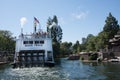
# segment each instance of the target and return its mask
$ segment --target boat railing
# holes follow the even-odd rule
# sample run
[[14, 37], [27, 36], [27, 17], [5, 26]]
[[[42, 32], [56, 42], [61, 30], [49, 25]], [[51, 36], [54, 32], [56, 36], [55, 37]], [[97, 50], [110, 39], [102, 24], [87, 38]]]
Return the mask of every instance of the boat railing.
[[41, 33], [43, 34], [38, 33], [34, 34], [35, 33], [31, 34], [22, 34], [18, 37], [24, 39], [30, 39], [37, 38], [35, 39], [44, 38], [51, 38], [50, 34], [46, 33]]

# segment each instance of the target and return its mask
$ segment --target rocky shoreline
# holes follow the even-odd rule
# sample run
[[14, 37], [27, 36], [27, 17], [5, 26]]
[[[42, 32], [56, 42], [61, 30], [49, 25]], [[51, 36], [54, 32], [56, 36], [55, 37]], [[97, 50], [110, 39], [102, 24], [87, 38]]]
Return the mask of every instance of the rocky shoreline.
[[89, 60], [89, 54], [79, 55], [81, 54], [73, 54], [69, 56], [68, 55], [68, 60], [81, 60], [83, 62], [120, 62], [120, 58], [115, 58], [109, 59], [105, 58], [101, 60], [97, 60], [99, 59], [97, 58], [94, 60]]
[[68, 59], [69, 60], [79, 60], [80, 59], [80, 55], [78, 54], [73, 54], [69, 56]]

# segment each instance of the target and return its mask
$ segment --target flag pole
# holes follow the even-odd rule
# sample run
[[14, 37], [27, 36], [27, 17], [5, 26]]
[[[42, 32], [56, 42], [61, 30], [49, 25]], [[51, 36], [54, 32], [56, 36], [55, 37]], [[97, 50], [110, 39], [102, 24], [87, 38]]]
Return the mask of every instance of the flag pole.
[[35, 21], [34, 22], [34, 33], [36, 33], [36, 25], [37, 25]]
[[34, 28], [35, 26], [34, 30], [36, 34], [36, 30], [38, 30], [36, 28], [38, 23], [39, 27], [40, 30], [41, 28], [39, 21], [35, 16], [34, 19]]

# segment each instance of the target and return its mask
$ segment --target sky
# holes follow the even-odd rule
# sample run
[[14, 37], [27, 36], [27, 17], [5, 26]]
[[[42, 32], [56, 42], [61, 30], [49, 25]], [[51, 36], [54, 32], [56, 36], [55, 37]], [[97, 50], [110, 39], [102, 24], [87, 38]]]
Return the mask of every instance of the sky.
[[66, 42], [71, 42], [75, 43], [78, 40], [81, 44], [81, 39], [89, 34], [97, 35], [100, 31], [102, 31], [105, 24], [106, 17], [110, 14], [108, 13], [111, 12], [113, 16], [117, 19], [119, 24], [120, 24], [120, 7], [119, 9], [120, 4], [120, 0], [0, 0], [0, 30], [8, 30], [14, 34], [11, 36], [15, 36], [17, 37], [21, 32], [21, 18], [23, 18], [24, 16], [25, 23], [23, 26], [23, 32], [26, 33], [24, 34], [33, 32], [33, 25], [34, 17], [36, 17], [39, 21], [42, 29], [45, 30], [46, 30], [46, 23], [49, 17], [53, 18], [54, 15], [56, 15], [58, 19], [58, 23], [61, 27], [63, 31], [63, 37], [62, 42], [68, 41]]

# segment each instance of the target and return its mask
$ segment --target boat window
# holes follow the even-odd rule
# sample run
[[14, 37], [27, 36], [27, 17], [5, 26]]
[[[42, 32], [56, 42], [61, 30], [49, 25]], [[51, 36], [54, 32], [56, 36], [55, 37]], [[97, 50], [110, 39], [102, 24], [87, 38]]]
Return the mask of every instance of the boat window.
[[23, 57], [20, 59], [23, 61], [25, 61], [25, 58]]
[[31, 57], [27, 57], [27, 60], [30, 61], [31, 61]]
[[38, 55], [43, 55], [43, 53], [39, 53]]
[[33, 60], [36, 61], [37, 61], [37, 57], [33, 57]]
[[39, 61], [43, 61], [43, 57], [39, 57], [38, 59]]
[[41, 44], [44, 44], [44, 41], [40, 41]]
[[20, 55], [25, 56], [25, 54], [23, 53]]
[[29, 44], [33, 44], [33, 41], [29, 41]]
[[35, 44], [39, 44], [39, 41], [35, 41]]
[[28, 41], [24, 41], [23, 44], [28, 44]]
[[26, 55], [31, 56], [31, 54], [29, 53]]
[[37, 53], [32, 54], [35, 55], [37, 55]]

